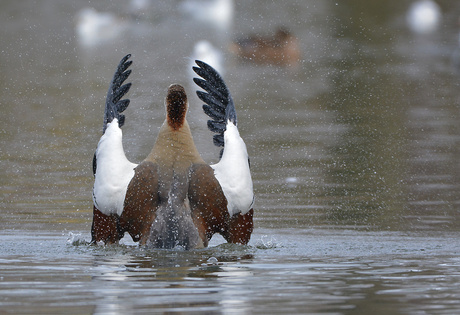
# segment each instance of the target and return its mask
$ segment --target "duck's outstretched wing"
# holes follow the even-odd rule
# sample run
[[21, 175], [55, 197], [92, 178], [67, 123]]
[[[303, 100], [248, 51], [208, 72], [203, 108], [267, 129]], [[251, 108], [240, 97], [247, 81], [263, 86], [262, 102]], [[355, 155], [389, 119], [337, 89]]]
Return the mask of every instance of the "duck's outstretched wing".
[[249, 159], [245, 143], [239, 134], [237, 126], [237, 117], [235, 107], [230, 92], [221, 76], [212, 67], [205, 63], [197, 60], [196, 63], [199, 66], [192, 69], [203, 79], [197, 78], [193, 79], [196, 84], [207, 92], [197, 91], [197, 96], [204, 102], [203, 109], [206, 114], [211, 118], [208, 122], [208, 128], [213, 132], [218, 133], [213, 137], [213, 141], [216, 146], [224, 147], [221, 152], [221, 160], [216, 164], [211, 166], [214, 170], [214, 174], [220, 185], [227, 200], [227, 207], [231, 216], [237, 213], [246, 214], [252, 208], [254, 199], [252, 182], [249, 165]]
[[129, 161], [126, 157], [123, 149], [122, 138], [122, 131], [120, 128], [124, 122], [124, 115], [120, 114], [129, 106], [129, 99], [122, 99], [131, 87], [131, 83], [123, 84], [130, 74], [132, 70], [127, 70], [133, 61], [128, 61], [131, 55], [127, 55], [120, 62], [110, 84], [106, 99], [103, 128], [103, 134], [98, 144], [93, 161], [93, 169], [95, 180], [93, 191], [93, 200], [95, 207], [105, 215], [121, 214], [128, 185], [134, 175], [134, 169], [137, 165]]
[[[121, 114], [130, 104], [130, 99], [120, 99], [128, 92], [131, 87], [131, 83], [123, 84], [131, 73], [131, 70], [127, 70], [132, 63], [132, 61], [128, 59], [132, 56], [128, 53], [120, 62], [110, 84], [107, 95], [104, 114], [103, 127], [103, 133], [104, 135], [108, 124], [117, 119], [120, 129], [124, 124], [125, 116]], [[97, 164], [96, 153], [93, 158], [93, 175], [96, 175]]]
[[103, 130], [104, 134], [108, 123], [112, 122], [115, 117], [118, 121], [118, 126], [121, 128], [123, 125], [125, 120], [125, 116], [121, 114], [130, 104], [130, 99], [122, 99], [125, 95], [129, 91], [131, 87], [131, 83], [123, 84], [132, 72], [128, 69], [132, 63], [132, 61], [127, 59], [131, 57], [130, 53], [121, 60], [113, 77], [107, 94], [106, 101], [104, 117]]
[[[224, 133], [226, 130], [227, 123], [230, 122], [237, 126], [237, 117], [232, 97], [223, 79], [215, 69], [202, 61], [196, 60], [195, 62], [200, 67], [193, 67], [193, 70], [204, 79], [196, 78], [193, 79], [197, 85], [207, 92], [197, 91], [197, 96], [204, 102], [203, 109], [206, 114], [212, 119], [207, 122], [209, 130], [216, 133], [213, 137], [213, 143], [219, 147], [224, 147]], [[220, 157], [223, 153], [223, 149], [220, 154]]]

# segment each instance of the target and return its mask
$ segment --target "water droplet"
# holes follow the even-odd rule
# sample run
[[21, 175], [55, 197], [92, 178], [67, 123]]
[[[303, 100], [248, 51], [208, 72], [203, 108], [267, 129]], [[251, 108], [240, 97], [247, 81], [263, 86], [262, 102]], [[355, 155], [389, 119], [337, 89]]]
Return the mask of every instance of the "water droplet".
[[208, 264], [216, 264], [218, 263], [218, 259], [214, 257], [211, 257], [207, 260]]

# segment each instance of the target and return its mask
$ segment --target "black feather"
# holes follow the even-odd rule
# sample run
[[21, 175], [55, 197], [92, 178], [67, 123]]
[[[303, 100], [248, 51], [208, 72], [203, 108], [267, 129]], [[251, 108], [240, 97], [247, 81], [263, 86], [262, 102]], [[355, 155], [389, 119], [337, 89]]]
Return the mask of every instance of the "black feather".
[[126, 83], [128, 84], [123, 85], [114, 91], [113, 95], [112, 100], [113, 103], [117, 103], [129, 90], [130, 89], [132, 84], [130, 83]]
[[120, 128], [124, 125], [125, 119], [125, 115], [120, 114], [118, 118], [118, 123]]
[[119, 114], [126, 110], [130, 103], [129, 99], [122, 99], [129, 91], [131, 87], [131, 83], [123, 84], [129, 76], [132, 71], [127, 69], [132, 65], [132, 61], [127, 59], [131, 57], [130, 53], [121, 60], [117, 68], [111, 81], [110, 86], [107, 93], [105, 109], [104, 115], [103, 130], [103, 134], [107, 128], [107, 124], [111, 122], [116, 118], [118, 121], [119, 128], [123, 126], [126, 116]]
[[219, 79], [219, 78], [214, 74], [218, 72], [213, 73], [213, 71], [209, 71], [209, 69], [206, 64], [200, 61], [196, 61], [197, 65], [199, 65], [199, 67], [193, 67], [193, 70], [201, 77], [208, 81], [212, 84], [215, 85], [218, 83]]
[[132, 63], [131, 59], [129, 62], [128, 60], [131, 56], [131, 54], [129, 54], [122, 58], [122, 60], [120, 62], [118, 69], [119, 69], [121, 73], [122, 72], [126, 71], [131, 65]]
[[93, 170], [93, 174], [95, 177], [97, 167], [97, 163], [96, 152], [93, 157], [93, 163], [92, 161]]
[[211, 83], [204, 80], [197, 78], [193, 78], [194, 82], [200, 87], [206, 91], [213, 97], [216, 99], [221, 101], [223, 105], [227, 105], [228, 101], [228, 94], [212, 85]]
[[215, 88], [219, 90], [224, 94], [227, 93], [228, 95], [228, 90], [222, 78], [214, 68], [213, 68], [209, 65], [201, 61], [197, 60], [196, 59], [196, 64], [201, 68], [194, 67], [194, 71], [201, 77], [207, 81]]
[[220, 111], [215, 110], [214, 108], [206, 104], [204, 104], [203, 107], [204, 112], [211, 118], [215, 120], [223, 121], [225, 117], [225, 113]]
[[224, 134], [223, 133], [226, 129], [226, 123], [224, 122], [215, 121], [211, 120], [208, 120], [207, 123], [208, 129], [213, 132], [220, 133]]
[[123, 99], [125, 100], [118, 101], [116, 105], [117, 110], [119, 113], [124, 112], [129, 105], [130, 104], [130, 100], [128, 99]]
[[223, 147], [224, 145], [224, 138], [223, 134], [219, 134], [221, 133], [214, 135], [213, 137], [213, 141], [214, 145], [218, 146], [219, 147]]
[[[120, 87], [129, 76], [130, 75], [132, 70], [128, 70], [124, 72], [123, 72], [115, 79], [114, 84], [113, 84], [116, 89]], [[130, 64], [132, 63], [130, 60]], [[119, 73], [118, 70], [117, 73]]]
[[219, 101], [211, 95], [207, 93], [200, 91], [196, 91], [197, 95], [200, 99], [211, 107], [214, 108], [220, 112], [224, 113], [225, 116], [226, 107], [223, 103]]
[[[207, 125], [209, 130], [216, 133], [213, 137], [213, 144], [219, 147], [224, 147], [224, 134], [228, 121], [231, 121], [236, 127], [237, 123], [237, 117], [233, 101], [230, 93], [223, 79], [217, 71], [209, 65], [201, 61], [196, 60], [197, 67], [193, 67], [193, 71], [202, 78], [194, 78], [193, 80], [197, 86], [205, 91], [197, 91], [196, 93], [200, 100], [204, 101], [203, 109], [206, 115], [207, 115], [212, 119], [207, 121]], [[223, 155], [223, 149], [220, 153], [220, 157]]]

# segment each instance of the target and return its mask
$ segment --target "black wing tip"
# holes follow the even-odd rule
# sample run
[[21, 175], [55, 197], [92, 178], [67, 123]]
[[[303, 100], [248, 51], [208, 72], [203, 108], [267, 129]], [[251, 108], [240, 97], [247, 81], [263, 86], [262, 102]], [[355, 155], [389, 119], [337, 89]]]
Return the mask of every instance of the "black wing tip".
[[[207, 66], [210, 67], [208, 64], [200, 60], [196, 59], [195, 62], [198, 66], [202, 68]], [[194, 68], [196, 68], [195, 66]]]
[[132, 55], [130, 54], [128, 54], [122, 58], [118, 65], [117, 69], [116, 74], [120, 75], [124, 72], [131, 66], [133, 62], [132, 60], [128, 60]]
[[106, 103], [104, 116], [103, 133], [104, 133], [107, 127], [107, 124], [112, 122], [115, 117], [118, 121], [118, 126], [121, 128], [124, 124], [125, 116], [121, 114], [128, 107], [130, 103], [130, 99], [122, 99], [129, 91], [132, 85], [131, 81], [130, 83], [123, 84], [125, 80], [129, 77], [132, 71], [131, 69], [127, 69], [132, 65], [132, 60], [128, 60], [132, 55], [127, 53], [121, 60], [112, 78], [107, 95], [106, 99]]
[[112, 79], [110, 88], [115, 90], [119, 88], [123, 83], [130, 75], [132, 71], [131, 69], [127, 69], [132, 65], [133, 61], [132, 60], [128, 60], [131, 56], [131, 54], [127, 54], [126, 56], [122, 58], [114, 74]]
[[[128, 54], [126, 55], [121, 59], [120, 64], [122, 64], [126, 63], [126, 62], [130, 57], [131, 59], [132, 54]], [[132, 59], [131, 61], [128, 61], [132, 63]]]
[[228, 121], [232, 122], [236, 127], [237, 123], [237, 117], [235, 108], [229, 91], [223, 79], [217, 71], [210, 65], [200, 60], [195, 60], [196, 66], [192, 67], [193, 71], [202, 78], [193, 78], [194, 84], [206, 91], [197, 91], [196, 93], [199, 99], [206, 103], [203, 107], [205, 114], [209, 116], [212, 120], [208, 120], [207, 124], [208, 128], [212, 132], [217, 133], [213, 138], [213, 144], [219, 147], [224, 147], [223, 134], [226, 130], [226, 125]]
[[192, 67], [195, 68], [200, 68], [206, 70], [210, 70], [211, 72], [218, 73], [216, 69], [209, 64], [201, 60], [197, 59], [196, 58], [195, 62], [198, 67]]
[[195, 60], [195, 62], [198, 67], [194, 66], [192, 68], [198, 75], [203, 76], [199, 73], [203, 71], [209, 74], [211, 74], [220, 78], [221, 78], [220, 74], [212, 66], [205, 62], [200, 60]]
[[223, 133], [220, 133], [213, 136], [213, 142], [215, 146], [220, 147], [224, 147], [224, 137]]
[[199, 76], [204, 77], [207, 75], [211, 75], [223, 83], [223, 80], [221, 76], [218, 72], [217, 70], [207, 63], [204, 62], [200, 60], [195, 60], [196, 65], [198, 65], [198, 67], [194, 66], [192, 67], [193, 71], [199, 75]]
[[[200, 81], [201, 82], [205, 80], [198, 78], [194, 77], [196, 78], [193, 78], [194, 83], [198, 85], [200, 85]], [[193, 67], [194, 71], [196, 69], [198, 69], [200, 68]]]

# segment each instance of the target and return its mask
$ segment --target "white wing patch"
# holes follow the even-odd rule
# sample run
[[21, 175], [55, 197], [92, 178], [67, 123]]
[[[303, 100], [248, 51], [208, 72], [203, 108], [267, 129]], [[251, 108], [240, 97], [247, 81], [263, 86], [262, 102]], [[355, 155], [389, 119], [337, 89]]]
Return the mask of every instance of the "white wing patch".
[[231, 216], [237, 213], [246, 214], [252, 208], [254, 200], [253, 185], [249, 167], [248, 155], [245, 143], [240, 136], [237, 128], [232, 122], [228, 121], [224, 135], [224, 150], [222, 158], [218, 163], [210, 166], [214, 169], [214, 173], [221, 186], [228, 203], [228, 211]]
[[118, 120], [114, 119], [112, 122], [107, 124], [107, 128], [104, 134], [99, 141], [96, 152], [96, 157], [97, 165], [93, 190], [93, 201], [96, 208], [106, 215], [115, 214], [121, 215], [123, 211], [124, 202], [128, 186], [135, 173], [134, 169], [138, 164], [131, 163], [126, 157], [123, 149], [122, 140], [122, 131], [118, 125]]

